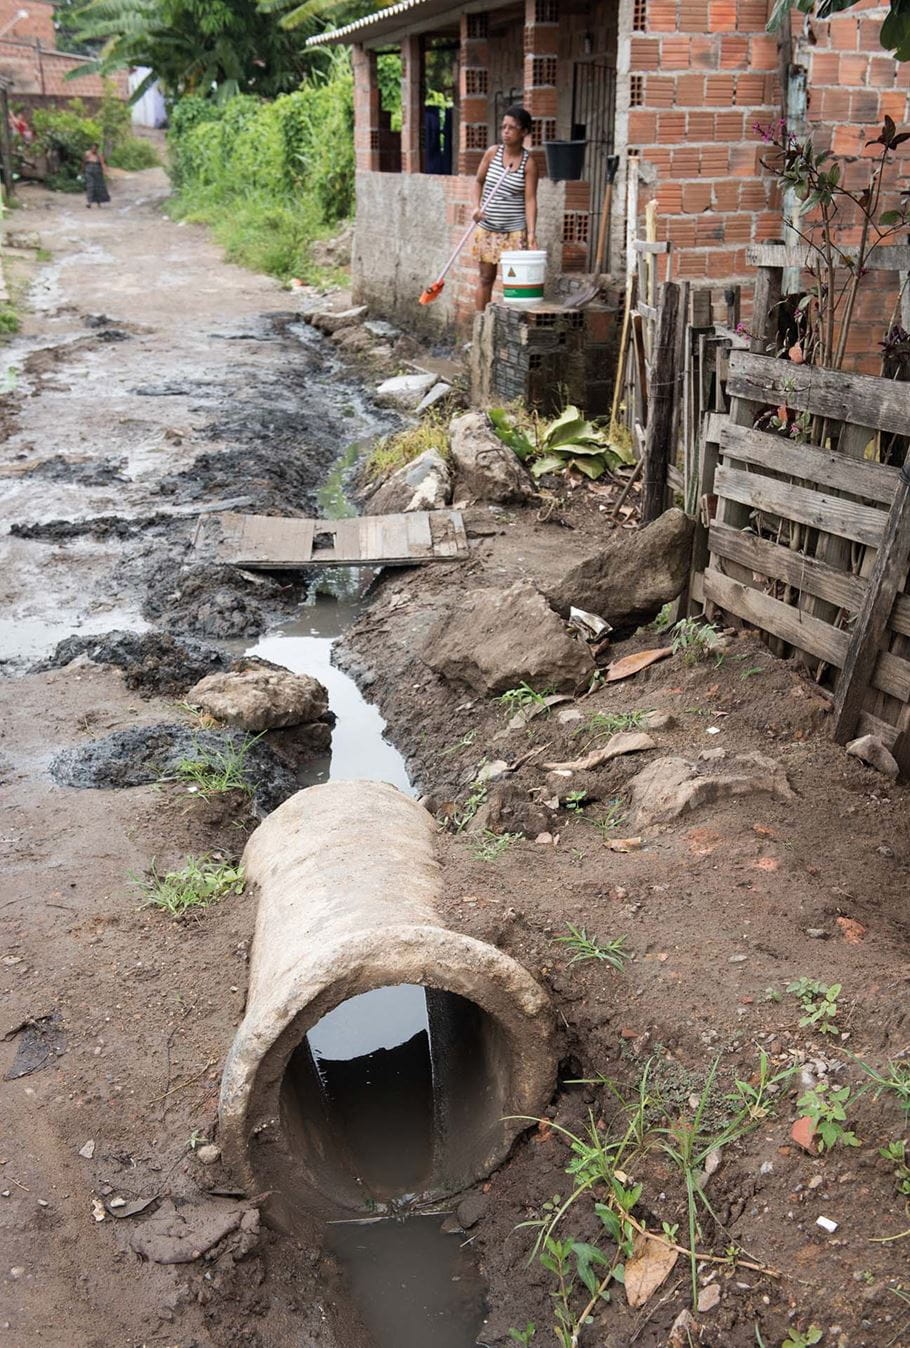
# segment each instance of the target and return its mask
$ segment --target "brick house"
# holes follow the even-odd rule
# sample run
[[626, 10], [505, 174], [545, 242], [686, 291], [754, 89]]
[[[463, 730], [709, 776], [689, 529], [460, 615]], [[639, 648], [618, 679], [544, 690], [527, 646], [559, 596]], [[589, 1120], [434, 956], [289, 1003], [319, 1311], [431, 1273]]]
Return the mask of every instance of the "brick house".
[[[100, 76], [90, 74], [71, 81], [66, 79], [67, 73], [85, 62], [85, 57], [58, 50], [54, 16], [55, 4], [50, 0], [0, 0], [0, 76], [7, 84], [14, 104], [29, 107], [63, 104], [74, 97], [81, 97], [92, 110], [99, 104], [104, 93]], [[113, 81], [123, 97], [127, 96], [126, 74], [120, 71]]]
[[[475, 266], [465, 259], [437, 303], [420, 311], [415, 301], [469, 221], [471, 178], [508, 102], [522, 101], [533, 117], [532, 146], [545, 176], [542, 142], [581, 134], [588, 142], [583, 178], [574, 182], [541, 181], [539, 236], [548, 248], [553, 279], [590, 269], [604, 191], [603, 160], [610, 151], [621, 156], [612, 212], [608, 264], [616, 274], [624, 269], [624, 174], [632, 151], [638, 154], [642, 204], [654, 196], [658, 204], [658, 236], [673, 242], [675, 276], [701, 285], [749, 284], [746, 245], [783, 237], [783, 211], [777, 188], [760, 164], [765, 150], [754, 128], [784, 116], [795, 133], [811, 130], [817, 141], [848, 157], [846, 180], [857, 184], [864, 176], [863, 147], [886, 113], [899, 124], [907, 119], [910, 64], [900, 65], [880, 48], [879, 32], [887, 7], [865, 3], [824, 23], [793, 13], [792, 32], [766, 33], [770, 0], [508, 0], [480, 5], [430, 0], [402, 1], [311, 43], [353, 43], [357, 195], [354, 279], [358, 296], [413, 324], [469, 328]], [[444, 49], [452, 54], [451, 164], [428, 154], [425, 109], [426, 70]], [[378, 66], [388, 52], [401, 52], [401, 130], [394, 132], [382, 102]], [[854, 334], [857, 352], [881, 337], [881, 306], [869, 300]]]

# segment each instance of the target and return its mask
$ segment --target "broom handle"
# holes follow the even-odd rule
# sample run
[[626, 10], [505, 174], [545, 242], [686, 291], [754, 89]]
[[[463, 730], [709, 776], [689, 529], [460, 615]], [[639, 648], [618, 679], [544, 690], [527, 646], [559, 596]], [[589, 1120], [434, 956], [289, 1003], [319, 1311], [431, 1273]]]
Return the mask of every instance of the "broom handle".
[[[443, 279], [469, 240], [477, 225], [473, 220], [450, 256], [436, 280], [436, 284]], [[493, 188], [485, 204], [489, 204], [504, 182], [509, 170], [505, 169], [502, 175]]]

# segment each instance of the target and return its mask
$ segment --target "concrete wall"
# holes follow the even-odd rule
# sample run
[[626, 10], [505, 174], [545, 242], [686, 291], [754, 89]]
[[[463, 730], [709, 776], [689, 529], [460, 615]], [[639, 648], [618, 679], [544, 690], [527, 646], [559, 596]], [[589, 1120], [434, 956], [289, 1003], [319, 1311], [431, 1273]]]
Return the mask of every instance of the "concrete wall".
[[[473, 297], [477, 267], [467, 246], [447, 279], [441, 298], [429, 306], [419, 306], [419, 294], [434, 280], [469, 223], [471, 178], [465, 174], [449, 177], [418, 174], [390, 174], [358, 170], [356, 177], [356, 218], [352, 270], [355, 301], [369, 303], [374, 311], [407, 325], [410, 330], [431, 334], [455, 329], [468, 334], [473, 316]], [[540, 244], [548, 249], [548, 273], [554, 277], [563, 264], [561, 236], [566, 184], [544, 181], [540, 183], [538, 235]]]

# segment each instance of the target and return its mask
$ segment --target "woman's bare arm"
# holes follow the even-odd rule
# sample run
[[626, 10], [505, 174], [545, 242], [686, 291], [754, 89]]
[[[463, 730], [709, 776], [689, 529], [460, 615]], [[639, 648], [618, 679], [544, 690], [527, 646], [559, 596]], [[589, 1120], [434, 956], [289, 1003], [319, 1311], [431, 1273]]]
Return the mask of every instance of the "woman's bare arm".
[[481, 203], [483, 188], [490, 165], [498, 147], [494, 145], [487, 149], [482, 159], [472, 184], [472, 198], [473, 212], [472, 219], [478, 223], [482, 218]]
[[537, 223], [537, 205], [538, 171], [536, 163], [533, 157], [529, 155], [525, 170], [525, 209], [529, 249], [536, 249], [537, 245], [536, 233]]

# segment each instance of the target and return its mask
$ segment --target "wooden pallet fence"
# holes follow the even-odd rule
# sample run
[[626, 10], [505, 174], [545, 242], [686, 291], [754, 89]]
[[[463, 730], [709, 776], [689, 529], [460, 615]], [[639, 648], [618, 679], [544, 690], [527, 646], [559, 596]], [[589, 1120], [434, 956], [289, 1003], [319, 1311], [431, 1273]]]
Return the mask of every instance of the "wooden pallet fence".
[[690, 595], [690, 612], [718, 610], [758, 627], [783, 655], [795, 649], [819, 667], [834, 670], [834, 738], [843, 743], [857, 733], [876, 732], [910, 770], [910, 592], [910, 454], [900, 470], [826, 446], [801, 444], [752, 424], [756, 406], [781, 402], [827, 420], [836, 444], [852, 429], [854, 446], [880, 432], [906, 433], [910, 425], [910, 385], [792, 364], [748, 351], [732, 350], [729, 359], [730, 414], [709, 416], [702, 445], [700, 503]]

